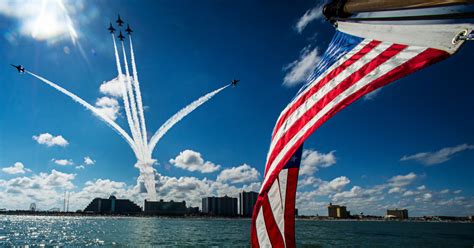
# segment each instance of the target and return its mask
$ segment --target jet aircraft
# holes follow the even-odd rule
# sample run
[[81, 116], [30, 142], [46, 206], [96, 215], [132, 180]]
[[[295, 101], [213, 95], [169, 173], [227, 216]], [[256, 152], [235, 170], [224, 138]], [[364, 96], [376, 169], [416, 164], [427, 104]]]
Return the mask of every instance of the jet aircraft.
[[120, 28], [121, 27], [122, 27], [124, 22], [122, 20], [119, 14], [118, 17], [118, 18], [116, 22]]
[[127, 29], [125, 30], [128, 35], [130, 35], [133, 31], [130, 27], [128, 23], [127, 25]]
[[20, 73], [24, 73], [25, 72], [25, 68], [21, 65], [16, 66], [16, 65], [11, 64], [11, 66], [15, 67], [18, 71]]
[[108, 29], [110, 33], [114, 33], [116, 29], [113, 27], [111, 23], [110, 24]]
[[234, 88], [240, 80], [235, 79], [233, 80], [232, 80], [231, 84]]
[[125, 37], [123, 36], [121, 30], [119, 36], [118, 34], [118, 39], [121, 41], [123, 41]]

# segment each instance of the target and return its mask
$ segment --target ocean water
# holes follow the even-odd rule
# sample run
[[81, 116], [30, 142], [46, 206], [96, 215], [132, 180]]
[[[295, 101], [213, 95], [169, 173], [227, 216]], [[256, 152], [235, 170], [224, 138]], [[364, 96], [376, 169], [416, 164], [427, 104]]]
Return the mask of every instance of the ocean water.
[[[173, 247], [178, 246], [224, 247], [235, 246], [245, 247], [249, 246], [250, 219], [207, 219], [161, 218], [111, 217], [60, 217], [38, 216], [0, 216], [0, 247], [9, 246], [34, 245], [57, 246], [132, 246], [148, 245]], [[302, 247], [469, 247], [474, 247], [474, 223], [443, 223], [409, 222], [357, 221], [296, 221], [297, 246]]]

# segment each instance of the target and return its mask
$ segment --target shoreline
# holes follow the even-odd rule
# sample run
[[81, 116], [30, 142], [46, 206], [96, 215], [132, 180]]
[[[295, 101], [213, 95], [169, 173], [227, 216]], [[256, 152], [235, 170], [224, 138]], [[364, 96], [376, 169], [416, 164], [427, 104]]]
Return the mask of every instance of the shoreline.
[[[218, 216], [194, 215], [175, 216], [171, 215], [152, 215], [140, 213], [138, 214], [105, 214], [89, 213], [67, 212], [56, 212], [38, 211], [34, 212], [30, 211], [4, 211], [0, 212], [0, 216], [33, 216], [56, 217], [86, 217], [119, 218], [147, 218], [170, 219], [190, 219], [225, 220], [251, 220], [251, 217], [242, 217], [238, 216], [234, 217]], [[384, 219], [383, 217], [377, 218], [361, 218], [335, 219], [324, 217], [310, 217], [304, 216], [295, 218], [296, 221], [315, 222], [406, 222], [410, 223], [415, 222], [440, 223], [459, 223], [474, 224], [474, 221], [469, 219], [466, 217], [449, 217], [453, 219], [432, 219], [434, 218], [423, 219], [423, 217], [414, 217], [407, 219]]]

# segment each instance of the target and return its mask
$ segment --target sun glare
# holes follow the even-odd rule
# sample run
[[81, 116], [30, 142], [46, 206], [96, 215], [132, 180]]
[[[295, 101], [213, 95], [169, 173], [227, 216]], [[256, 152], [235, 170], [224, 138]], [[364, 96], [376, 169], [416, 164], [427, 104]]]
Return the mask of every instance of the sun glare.
[[75, 44], [78, 35], [75, 29], [65, 6], [61, 0], [45, 0], [38, 2], [37, 10], [39, 10], [39, 14], [25, 21], [23, 28], [30, 33], [32, 37], [38, 40], [47, 40], [53, 42], [57, 39], [65, 36], [69, 36], [74, 44]]

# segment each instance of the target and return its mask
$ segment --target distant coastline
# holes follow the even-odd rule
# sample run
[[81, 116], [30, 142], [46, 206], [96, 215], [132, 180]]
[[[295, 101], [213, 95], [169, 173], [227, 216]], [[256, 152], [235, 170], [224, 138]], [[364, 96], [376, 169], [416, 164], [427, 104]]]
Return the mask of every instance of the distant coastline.
[[[0, 216], [39, 216], [62, 217], [133, 217], [154, 218], [199, 219], [216, 219], [249, 220], [252, 218], [239, 216], [230, 217], [205, 215], [201, 214], [195, 215], [175, 216], [171, 215], [154, 215], [141, 213], [135, 214], [103, 214], [83, 212], [64, 212], [42, 211], [14, 210], [10, 210], [6, 211], [0, 211]], [[352, 222], [440, 222], [444, 223], [448, 222], [459, 223], [470, 223], [474, 224], [474, 221], [471, 216], [464, 217], [462, 216], [435, 216], [413, 217], [404, 220], [396, 219], [387, 219], [381, 216], [372, 216], [364, 218], [352, 218], [338, 219], [325, 216], [299, 216], [295, 218], [298, 221], [320, 221], [324, 222], [328, 221], [341, 222], [347, 221]]]

